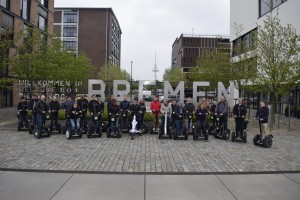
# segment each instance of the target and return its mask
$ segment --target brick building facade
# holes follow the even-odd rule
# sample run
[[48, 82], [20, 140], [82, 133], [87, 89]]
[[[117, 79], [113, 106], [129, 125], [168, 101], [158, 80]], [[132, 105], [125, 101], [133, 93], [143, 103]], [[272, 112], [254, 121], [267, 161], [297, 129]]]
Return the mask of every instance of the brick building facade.
[[[51, 34], [53, 33], [54, 9], [54, 0], [0, 0], [0, 21], [1, 31], [13, 30], [14, 46], [19, 44], [24, 41], [22, 39], [18, 39], [17, 35], [23, 30], [30, 26], [31, 27], [38, 28], [42, 31], [47, 32]], [[7, 107], [12, 106], [17, 104], [19, 100], [19, 93], [23, 91], [19, 91], [19, 87], [15, 84], [12, 91], [2, 88], [0, 88], [0, 107]], [[0, 78], [3, 77], [9, 76], [9, 71], [7, 66], [0, 66]], [[15, 49], [11, 48], [9, 54], [10, 55], [14, 55], [14, 50]]]
[[[93, 65], [99, 73], [100, 68], [107, 64], [120, 65], [121, 53], [121, 29], [117, 19], [112, 9], [110, 8], [55, 8], [54, 17], [54, 32], [56, 36], [61, 38], [64, 43], [67, 50], [72, 51], [76, 53], [81, 52], [85, 53], [91, 60]], [[95, 73], [93, 78], [97, 78], [99, 74]]]

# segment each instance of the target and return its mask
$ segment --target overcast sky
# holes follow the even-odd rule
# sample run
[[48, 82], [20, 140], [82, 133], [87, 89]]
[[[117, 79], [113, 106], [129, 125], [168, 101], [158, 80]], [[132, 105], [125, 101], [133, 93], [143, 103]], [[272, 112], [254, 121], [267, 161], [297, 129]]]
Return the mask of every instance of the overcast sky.
[[162, 81], [162, 76], [165, 69], [171, 67], [171, 57], [172, 45], [175, 40], [181, 33], [192, 34], [192, 29], [195, 35], [211, 34], [218, 35], [229, 35], [230, 29], [230, 0], [55, 0], [55, 7], [99, 7], [112, 8], [118, 20], [122, 30], [121, 43], [121, 67], [125, 69], [130, 73], [130, 64], [133, 60], [133, 78], [136, 80], [154, 80], [154, 74], [152, 71], [155, 61], [155, 49], [157, 53], [157, 65], [159, 69], [158, 79]]

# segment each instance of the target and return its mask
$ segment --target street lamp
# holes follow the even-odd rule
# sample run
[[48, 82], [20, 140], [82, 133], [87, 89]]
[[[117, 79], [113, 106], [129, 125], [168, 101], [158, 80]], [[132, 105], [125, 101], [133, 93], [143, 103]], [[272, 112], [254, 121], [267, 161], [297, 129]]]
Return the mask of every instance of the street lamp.
[[132, 67], [133, 61], [131, 61], [131, 72], [130, 85], [131, 101], [132, 101]]

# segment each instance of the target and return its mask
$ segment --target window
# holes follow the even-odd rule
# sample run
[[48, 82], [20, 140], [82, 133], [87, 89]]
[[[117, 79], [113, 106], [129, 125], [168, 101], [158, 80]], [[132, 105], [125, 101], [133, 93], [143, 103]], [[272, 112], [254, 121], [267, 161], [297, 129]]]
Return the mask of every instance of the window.
[[8, 9], [9, 9], [9, 5], [10, 1], [8, 0], [0, 0], [0, 5], [5, 8]]
[[48, 8], [48, 0], [39, 0], [39, 1], [44, 7]]
[[77, 11], [64, 11], [64, 23], [77, 23], [78, 18], [77, 17]]
[[77, 27], [75, 26], [69, 25], [65, 25], [63, 29], [63, 36], [66, 37], [77, 37]]
[[75, 39], [64, 39], [64, 45], [66, 50], [69, 51], [76, 51], [77, 49], [77, 40]]
[[288, 0], [259, 0], [259, 15], [260, 17], [264, 15], [270, 11], [286, 1]]
[[29, 21], [30, 19], [30, 0], [21, 0], [20, 9], [21, 17], [25, 20]]
[[2, 12], [1, 24], [1, 28], [5, 30], [13, 29], [14, 22], [14, 18], [13, 17], [9, 15], [4, 12]]
[[47, 19], [46, 19], [40, 15], [39, 14], [38, 21], [38, 25], [40, 29], [45, 31], [46, 29], [47, 23]]

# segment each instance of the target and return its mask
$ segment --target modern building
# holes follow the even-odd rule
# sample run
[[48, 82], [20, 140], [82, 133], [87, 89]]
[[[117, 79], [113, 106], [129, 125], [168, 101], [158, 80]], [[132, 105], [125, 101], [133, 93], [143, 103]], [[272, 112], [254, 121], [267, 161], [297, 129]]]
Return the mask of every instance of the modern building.
[[206, 51], [210, 51], [214, 49], [219, 49], [226, 53], [230, 54], [230, 47], [229, 38], [226, 36], [215, 36], [195, 35], [181, 34], [180, 37], [175, 40], [172, 46], [172, 54], [171, 67], [181, 67], [184, 72], [189, 72], [189, 68], [196, 66], [197, 59], [203, 55]]
[[[233, 59], [238, 60], [238, 56], [248, 51], [242, 47], [246, 45], [252, 45], [253, 41], [252, 34], [256, 32], [259, 26], [263, 26], [264, 21], [267, 15], [271, 13], [270, 11], [274, 11], [273, 14], [276, 14], [278, 10], [278, 17], [281, 21], [281, 25], [285, 26], [288, 24], [290, 24], [295, 28], [298, 35], [300, 35], [300, 20], [299, 22], [300, 15], [299, 11], [300, 5], [300, 0], [231, 0], [230, 9], [230, 39], [232, 50], [232, 54], [231, 55]], [[292, 98], [296, 107], [300, 107], [300, 86], [298, 86], [285, 98]], [[243, 27], [239, 30], [239, 34], [237, 35], [236, 25]], [[234, 51], [234, 49], [239, 49], [239, 51]]]
[[[11, 36], [14, 40], [14, 45], [17, 45], [24, 41], [18, 39], [17, 35], [20, 31], [25, 30], [29, 27], [34, 27], [38, 28], [43, 32], [53, 33], [54, 6], [54, 0], [0, 0], [0, 21], [1, 31], [9, 30], [13, 30], [13, 34]], [[0, 107], [8, 107], [16, 104], [18, 101], [19, 90], [15, 89], [12, 91], [2, 88], [0, 88]], [[0, 66], [0, 78], [9, 76], [8, 66]], [[13, 47], [8, 53], [10, 56], [13, 52]], [[0, 40], [5, 39], [4, 37]]]
[[[107, 64], [120, 65], [121, 49], [121, 36], [122, 32], [116, 16], [111, 8], [55, 8], [54, 15], [54, 32], [56, 36], [62, 38], [60, 39], [64, 42], [66, 50], [73, 51], [78, 54], [78, 52], [84, 52], [91, 60], [97, 71], [102, 67]], [[94, 74], [95, 78], [97, 78], [97, 74]]]

